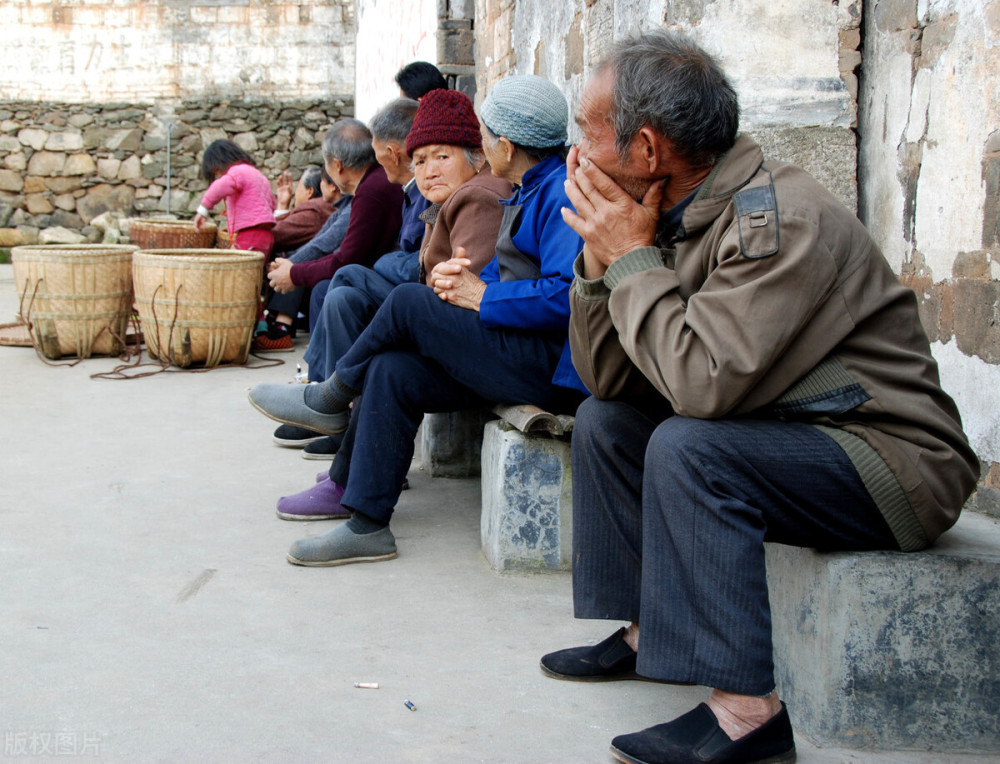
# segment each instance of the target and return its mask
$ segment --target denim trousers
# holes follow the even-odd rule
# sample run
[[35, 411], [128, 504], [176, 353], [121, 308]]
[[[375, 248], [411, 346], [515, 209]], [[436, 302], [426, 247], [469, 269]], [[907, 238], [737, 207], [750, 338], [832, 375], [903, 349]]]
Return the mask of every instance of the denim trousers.
[[573, 436], [573, 588], [575, 617], [638, 621], [640, 630], [637, 672], [653, 679], [698, 684], [740, 694], [762, 696], [774, 689], [771, 622], [765, 566], [764, 541], [831, 550], [899, 549], [890, 531], [844, 451], [826, 433], [806, 424], [754, 419], [704, 420], [650, 413], [623, 402], [589, 399], [578, 408]]
[[350, 424], [330, 470], [331, 480], [345, 488], [341, 504], [383, 522], [389, 521], [413, 455], [415, 438], [423, 413], [448, 412], [483, 406], [490, 402], [554, 406], [572, 392], [551, 383], [565, 338], [559, 333], [484, 327], [477, 312], [443, 302], [429, 287], [421, 284], [403, 284], [393, 289], [370, 323], [336, 366], [337, 381], [361, 393], [355, 401]]
[[309, 344], [303, 360], [308, 364], [310, 381], [324, 381], [332, 374], [340, 357], [345, 354], [374, 316], [378, 308], [396, 285], [370, 268], [355, 264], [349, 264], [340, 268], [329, 283], [322, 301], [310, 314], [316, 318], [311, 327]]

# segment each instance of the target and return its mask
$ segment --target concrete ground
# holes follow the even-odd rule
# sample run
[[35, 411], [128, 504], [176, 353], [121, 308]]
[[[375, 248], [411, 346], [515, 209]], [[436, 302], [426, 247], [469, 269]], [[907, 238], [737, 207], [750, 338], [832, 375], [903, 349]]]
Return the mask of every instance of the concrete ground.
[[[414, 462], [393, 523], [400, 554], [391, 562], [324, 569], [293, 567], [284, 558], [292, 540], [325, 531], [332, 523], [291, 523], [274, 517], [276, 497], [303, 489], [327, 466], [270, 443], [274, 424], [249, 407], [245, 393], [254, 383], [290, 381], [304, 345], [294, 354], [274, 354], [284, 366], [164, 374], [127, 381], [94, 380], [89, 375], [112, 370], [116, 359], [92, 358], [74, 367], [47, 367], [31, 349], [0, 347], [0, 730], [5, 738], [0, 758], [56, 758], [69, 753], [127, 762], [340, 761], [608, 762], [610, 738], [673, 718], [705, 698], [705, 689], [636, 682], [589, 685], [555, 681], [541, 675], [536, 661], [546, 651], [602, 639], [618, 625], [572, 619], [570, 574], [497, 574], [479, 551], [479, 480], [429, 479]], [[800, 762], [986, 762], [988, 757], [821, 751], [799, 740]], [[11, 266], [0, 266], [0, 324], [13, 320], [17, 305]], [[354, 689], [358, 682], [379, 682], [379, 690]]]

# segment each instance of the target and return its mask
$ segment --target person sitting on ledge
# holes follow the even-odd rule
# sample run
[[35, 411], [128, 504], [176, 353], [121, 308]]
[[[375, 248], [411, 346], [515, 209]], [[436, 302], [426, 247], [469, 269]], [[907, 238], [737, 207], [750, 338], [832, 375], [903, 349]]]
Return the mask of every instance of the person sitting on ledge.
[[[417, 252], [398, 251], [386, 254], [375, 263], [374, 270], [358, 265], [345, 266], [336, 274], [320, 310], [321, 314], [303, 360], [309, 364], [310, 379], [324, 380], [331, 376], [340, 357], [348, 351], [393, 288], [400, 284], [424, 280], [438, 263], [448, 260], [457, 247], [462, 247], [471, 263], [469, 270], [477, 276], [494, 255], [503, 209], [498, 202], [512, 194], [512, 183], [492, 175], [482, 152], [482, 140], [472, 101], [459, 91], [435, 90], [425, 96], [414, 114], [399, 127], [403, 137], [398, 148], [387, 142], [386, 126], [397, 117], [392, 103], [372, 119], [373, 146], [391, 181], [403, 180], [399, 167], [404, 157], [408, 182], [411, 170], [416, 173], [414, 194], [425, 202], [416, 220], [421, 225], [422, 245]], [[334, 458], [342, 436], [324, 436], [320, 439], [304, 445], [304, 458]], [[315, 437], [317, 433], [282, 424], [281, 436]], [[292, 509], [279, 507], [279, 516], [284, 517]], [[393, 103], [417, 105], [414, 101], [402, 100]], [[426, 203], [432, 203], [432, 208], [426, 211]]]
[[715, 60], [686, 38], [662, 31], [623, 41], [584, 87], [577, 118], [583, 137], [568, 158], [568, 194], [576, 209], [563, 214], [586, 243], [575, 265], [570, 334], [574, 363], [592, 394], [578, 409], [573, 436], [573, 598], [576, 618], [624, 620], [629, 624], [596, 645], [559, 650], [540, 659], [543, 672], [558, 679], [597, 681], [644, 678], [713, 687], [706, 703], [672, 721], [612, 739], [612, 755], [624, 762], [720, 762], [791, 761], [795, 755], [790, 715], [776, 695], [764, 541], [832, 550], [921, 550], [954, 523], [980, 472], [953, 401], [943, 392], [912, 291], [900, 284], [861, 222], [808, 174], [785, 163], [765, 161], [757, 143], [738, 133], [738, 97]]
[[[327, 290], [315, 292], [315, 300], [310, 299], [310, 340], [303, 359], [308, 365], [308, 380], [323, 381], [327, 377], [325, 359], [331, 333], [340, 334], [340, 323], [328, 323], [339, 314], [344, 301], [359, 301], [367, 303], [383, 282], [376, 274], [395, 285], [416, 279], [418, 254], [424, 237], [424, 224], [420, 216], [430, 203], [421, 194], [414, 181], [410, 158], [405, 149], [405, 141], [418, 107], [417, 101], [399, 97], [383, 107], [369, 122], [375, 156], [390, 183], [402, 186], [403, 195], [398, 249], [380, 256], [372, 268], [357, 264], [348, 264], [337, 270]], [[308, 459], [332, 459], [340, 440], [303, 428], [282, 424], [274, 432], [272, 441], [282, 447], [303, 449], [302, 456]], [[347, 292], [336, 292], [342, 287], [355, 287]], [[380, 298], [372, 309], [373, 313], [384, 298]]]
[[[372, 136], [366, 125], [355, 119], [341, 119], [327, 131], [322, 148], [326, 170], [342, 193], [352, 195], [351, 207], [346, 230], [338, 248], [315, 259], [307, 259], [305, 246], [288, 258], [277, 258], [272, 262], [267, 274], [270, 285], [278, 294], [269, 305], [270, 312], [293, 316], [298, 310], [302, 293], [301, 286], [313, 289], [313, 299], [324, 296], [333, 276], [341, 266], [354, 263], [371, 266], [378, 257], [392, 249], [396, 242], [401, 223], [402, 189], [388, 180], [384, 170], [377, 162], [371, 144]], [[293, 333], [291, 328], [278, 326], [279, 330]]]
[[[584, 391], [570, 361], [566, 334], [571, 264], [583, 242], [562, 220], [562, 210], [571, 206], [565, 192], [565, 147], [568, 106], [557, 86], [537, 76], [516, 76], [499, 81], [484, 100], [481, 112], [483, 148], [494, 174], [520, 186], [505, 204], [495, 256], [478, 278], [471, 271], [472, 262], [460, 248], [431, 271], [427, 284], [404, 284], [393, 289], [362, 334], [337, 364], [331, 379], [316, 385], [259, 384], [250, 391], [249, 402], [272, 419], [332, 434], [347, 430], [324, 487], [325, 516], [350, 518], [324, 535], [294, 542], [286, 559], [296, 565], [325, 566], [392, 559], [398, 554], [389, 523], [411, 462], [417, 430], [424, 412], [448, 412], [487, 406], [492, 402], [531, 403], [556, 411], [574, 410]], [[347, 408], [359, 394], [350, 417]]]
[[332, 181], [327, 185], [324, 181], [324, 171], [318, 166], [309, 166], [303, 171], [297, 184], [293, 183], [290, 171], [282, 172], [277, 181], [277, 207], [275, 211], [276, 223], [272, 231], [274, 238], [273, 253], [285, 253], [299, 248], [314, 238], [335, 210], [334, 204], [343, 196]]

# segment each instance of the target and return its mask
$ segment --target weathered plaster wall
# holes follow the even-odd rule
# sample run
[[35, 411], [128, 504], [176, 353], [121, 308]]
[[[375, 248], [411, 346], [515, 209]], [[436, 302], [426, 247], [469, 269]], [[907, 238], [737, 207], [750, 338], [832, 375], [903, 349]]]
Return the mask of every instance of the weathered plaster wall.
[[438, 0], [357, 0], [357, 61], [355, 81], [356, 112], [359, 119], [368, 120], [384, 104], [399, 96], [399, 90], [393, 80], [395, 73], [404, 65], [412, 61], [419, 60], [437, 63]]
[[357, 0], [357, 41], [358, 59], [355, 88], [357, 116], [367, 121], [381, 106], [400, 95], [393, 76], [403, 66], [417, 59], [435, 64], [444, 75], [450, 88], [461, 90], [473, 97], [476, 89], [474, 41], [475, 11], [473, 0]]
[[862, 190], [859, 211], [893, 266], [915, 290], [945, 385], [959, 404], [968, 434], [987, 471], [977, 505], [995, 512], [1000, 504], [1000, 421], [997, 398], [1000, 385], [1000, 87], [1000, 2], [975, 0], [870, 0], [865, 7], [864, 65], [862, 70], [859, 168]]
[[826, 0], [744, 0], [738, 3], [727, 0], [575, 0], [558, 5], [536, 0], [477, 0], [477, 74], [481, 94], [505, 72], [534, 73], [547, 77], [561, 86], [574, 109], [589, 71], [603, 56], [612, 43], [634, 31], [665, 26], [685, 31], [720, 59], [738, 89], [743, 110], [743, 128], [759, 139], [771, 156], [792, 161], [807, 168], [853, 209], [856, 205], [856, 140], [851, 128], [856, 119], [857, 80], [854, 71], [860, 60], [860, 2], [831, 3]]
[[354, 0], [96, 0], [8, 0], [0, 5], [0, 99], [99, 102], [206, 96], [245, 98], [250, 97], [311, 98], [351, 92], [354, 76]]

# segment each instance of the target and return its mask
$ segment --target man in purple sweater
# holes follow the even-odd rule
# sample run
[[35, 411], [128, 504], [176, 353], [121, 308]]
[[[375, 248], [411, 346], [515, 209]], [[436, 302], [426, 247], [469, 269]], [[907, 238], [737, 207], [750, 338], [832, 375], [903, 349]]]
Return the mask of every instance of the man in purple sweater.
[[289, 292], [297, 285], [324, 291], [340, 266], [356, 263], [371, 267], [379, 256], [393, 249], [400, 229], [403, 192], [400, 186], [389, 181], [384, 170], [378, 163], [371, 145], [372, 135], [363, 123], [354, 119], [345, 119], [337, 122], [326, 134], [322, 147], [327, 172], [343, 194], [353, 194], [349, 225], [343, 241], [337, 250], [318, 259], [299, 263], [283, 258], [277, 258], [267, 276], [272, 287], [279, 293]]

